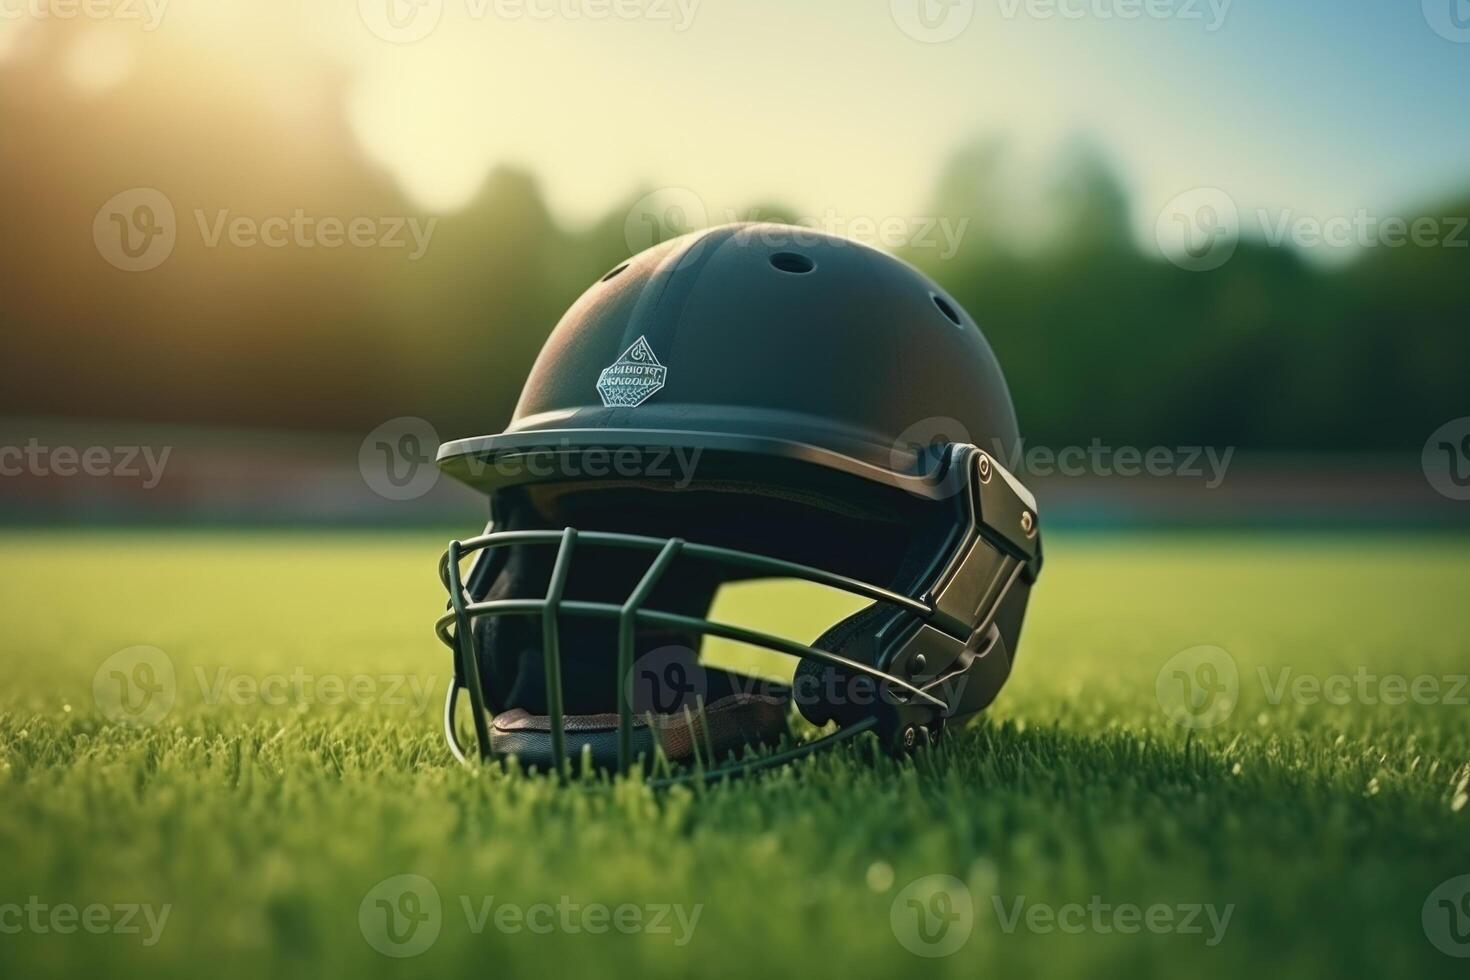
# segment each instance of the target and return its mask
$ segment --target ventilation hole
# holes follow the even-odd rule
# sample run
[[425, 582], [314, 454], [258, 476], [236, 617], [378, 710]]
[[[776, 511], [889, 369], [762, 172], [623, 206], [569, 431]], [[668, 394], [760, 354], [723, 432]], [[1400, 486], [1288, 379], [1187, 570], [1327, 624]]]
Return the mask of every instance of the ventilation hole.
[[932, 298], [935, 304], [944, 316], [957, 326], [962, 326], [962, 322], [958, 313], [955, 309], [946, 299], [941, 296], [934, 294]]
[[630, 264], [629, 262], [624, 262], [611, 270], [602, 277], [601, 282], [606, 282], [616, 277], [628, 268]]
[[780, 271], [792, 274], [804, 274], [812, 272], [816, 266], [815, 262], [806, 255], [792, 252], [777, 252], [770, 257], [771, 265]]

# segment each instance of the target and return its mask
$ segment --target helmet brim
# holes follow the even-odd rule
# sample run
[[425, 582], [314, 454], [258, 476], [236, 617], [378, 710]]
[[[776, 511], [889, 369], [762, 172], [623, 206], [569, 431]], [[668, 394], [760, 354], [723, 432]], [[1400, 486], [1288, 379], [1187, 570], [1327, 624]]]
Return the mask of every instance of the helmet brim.
[[954, 489], [945, 478], [943, 461], [949, 454], [928, 455], [907, 447], [893, 447], [882, 461], [878, 452], [849, 453], [806, 442], [760, 435], [666, 429], [563, 428], [515, 432], [450, 441], [440, 446], [436, 461], [444, 473], [484, 493], [531, 484], [587, 479], [640, 480], [657, 481], [665, 475], [705, 482], [815, 486], [862, 481], [938, 501], [952, 496]]

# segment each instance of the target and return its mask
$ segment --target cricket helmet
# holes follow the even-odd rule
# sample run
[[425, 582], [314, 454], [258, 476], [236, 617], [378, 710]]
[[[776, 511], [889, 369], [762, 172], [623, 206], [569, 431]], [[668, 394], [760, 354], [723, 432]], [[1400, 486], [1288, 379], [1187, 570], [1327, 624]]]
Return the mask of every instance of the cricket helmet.
[[[460, 759], [518, 757], [524, 765], [562, 772], [579, 759], [599, 769], [625, 770], [657, 758], [692, 763], [704, 779], [775, 764], [871, 730], [893, 751], [912, 750], [991, 703], [1011, 671], [1030, 589], [1042, 565], [1035, 498], [999, 463], [1019, 443], [1016, 417], [999, 364], [977, 325], [945, 291], [909, 264], [856, 242], [790, 225], [739, 224], [699, 232], [654, 246], [612, 269], [578, 299], [547, 338], [504, 432], [445, 443], [436, 456], [443, 471], [488, 495], [491, 519], [483, 534], [451, 543], [439, 567], [450, 601], [436, 628], [456, 658], [443, 721], [451, 749]], [[721, 585], [758, 578], [797, 579], [849, 593], [870, 603], [813, 638], [784, 637], [706, 618]], [[794, 657], [795, 667], [779, 682], [701, 663], [701, 643], [709, 635]], [[836, 729], [804, 741], [789, 728], [793, 709], [812, 724]], [[467, 750], [455, 717], [467, 694], [475, 745]]]

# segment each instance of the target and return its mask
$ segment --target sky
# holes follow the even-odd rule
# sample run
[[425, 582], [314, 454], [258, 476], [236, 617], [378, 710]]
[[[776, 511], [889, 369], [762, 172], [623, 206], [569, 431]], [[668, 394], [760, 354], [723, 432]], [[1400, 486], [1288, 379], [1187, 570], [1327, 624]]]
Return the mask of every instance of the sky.
[[[136, 40], [117, 30], [74, 56], [74, 82], [101, 88], [124, 78], [153, 33], [254, 58], [266, 73], [281, 59], [316, 53], [344, 65], [348, 119], [362, 148], [422, 207], [446, 213], [468, 202], [497, 164], [531, 169], [558, 216], [571, 224], [593, 220], [639, 189], [682, 188], [715, 220], [745, 216], [752, 203], [782, 203], [803, 215], [912, 216], [927, 215], [935, 180], [956, 148], [979, 137], [1000, 137], [1037, 170], [1061, 142], [1080, 133], [1095, 141], [1125, 180], [1138, 228], [1148, 228], [1169, 199], [1198, 187], [1221, 187], [1243, 210], [1270, 209], [1321, 217], [1406, 209], [1470, 187], [1470, 0], [614, 0], [319, 0], [315, 5], [253, 0], [92, 0], [139, 16]], [[35, 17], [58, 15], [81, 0], [0, 0], [0, 59]]]

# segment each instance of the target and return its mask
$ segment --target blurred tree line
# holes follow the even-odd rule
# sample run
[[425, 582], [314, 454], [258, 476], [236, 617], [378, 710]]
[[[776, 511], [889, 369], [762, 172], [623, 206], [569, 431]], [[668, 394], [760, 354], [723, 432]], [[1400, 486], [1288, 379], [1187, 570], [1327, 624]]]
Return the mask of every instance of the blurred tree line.
[[[1419, 449], [1430, 432], [1449, 419], [1470, 413], [1470, 254], [1470, 234], [1460, 233], [1458, 247], [1374, 246], [1337, 265], [1310, 262], [1291, 246], [1273, 247], [1244, 234], [1232, 258], [1212, 272], [1188, 272], [1136, 247], [1129, 229], [1127, 196], [1104, 162], [1082, 145], [1061, 162], [1055, 186], [1061, 220], [1046, 239], [1023, 254], [973, 232], [956, 260], [925, 265], [975, 315], [1003, 360], [1024, 427], [1033, 440], [1058, 443], [1097, 436], [1131, 444], [1211, 444], [1300, 451]], [[982, 141], [956, 157], [938, 190], [936, 212], [973, 215], [982, 228], [988, 198], [1003, 190], [985, 179], [1001, 148]], [[1437, 219], [1470, 215], [1470, 198], [1429, 204], [1421, 214]], [[1248, 233], [1253, 221], [1242, 211], [1242, 228]]]
[[[576, 295], [630, 252], [626, 221], [641, 193], [632, 193], [589, 227], [567, 228], [552, 218], [532, 176], [512, 168], [496, 169], [467, 208], [438, 218], [427, 253], [411, 262], [402, 249], [208, 246], [200, 224], [228, 215], [427, 216], [359, 153], [340, 111], [345, 78], [321, 64], [272, 84], [294, 91], [289, 113], [257, 88], [249, 70], [190, 63], [187, 50], [144, 61], [124, 85], [99, 94], [74, 93], [58, 77], [58, 57], [45, 40], [0, 66], [0, 318], [6, 372], [0, 414], [361, 431], [397, 415], [424, 415], [447, 437], [495, 431], [509, 419], [521, 381], [548, 331]], [[1470, 359], [1466, 290], [1470, 248], [1366, 248], [1350, 262], [1327, 266], [1249, 239], [1223, 267], [1207, 273], [1183, 271], [1136, 245], [1123, 184], [1084, 142], [1063, 152], [1035, 213], [1019, 207], [1004, 175], [1005, 145], [981, 139], [958, 149], [934, 192], [931, 214], [969, 222], [957, 255], [916, 248], [902, 253], [944, 284], [973, 314], [1002, 358], [1028, 439], [1055, 445], [1100, 439], [1115, 444], [1212, 444], [1300, 451], [1417, 449], [1430, 430], [1470, 409], [1464, 378]], [[158, 188], [175, 208], [178, 240], [168, 260], [149, 272], [125, 273], [102, 260], [92, 225], [102, 202], [132, 186]], [[1467, 198], [1425, 207], [1435, 217], [1470, 214]], [[179, 85], [189, 72], [226, 74], [216, 85]]]

